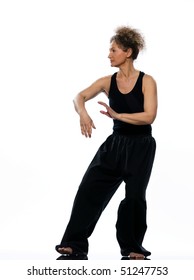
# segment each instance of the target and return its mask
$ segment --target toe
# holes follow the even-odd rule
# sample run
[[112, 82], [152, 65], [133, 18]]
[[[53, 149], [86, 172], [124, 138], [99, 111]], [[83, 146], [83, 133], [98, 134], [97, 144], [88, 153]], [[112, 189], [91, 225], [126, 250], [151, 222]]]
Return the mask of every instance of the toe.
[[73, 252], [72, 248], [68, 247], [60, 247], [62, 248], [58, 248], [58, 251], [63, 254], [72, 254]]
[[129, 256], [131, 259], [143, 260], [145, 257], [143, 254], [131, 252]]

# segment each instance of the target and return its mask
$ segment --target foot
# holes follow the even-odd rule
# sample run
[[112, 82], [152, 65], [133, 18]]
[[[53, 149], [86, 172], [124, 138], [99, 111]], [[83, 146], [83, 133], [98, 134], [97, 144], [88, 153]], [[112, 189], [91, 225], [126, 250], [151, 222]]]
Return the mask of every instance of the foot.
[[131, 252], [129, 256], [130, 259], [140, 260], [144, 260], [145, 258], [145, 256], [144, 255], [139, 253]]
[[88, 258], [86, 254], [80, 253], [74, 253], [72, 248], [70, 247], [58, 247], [57, 245], [57, 252], [61, 254], [61, 256], [56, 259], [59, 260], [88, 260]]
[[62, 247], [57, 249], [60, 254], [68, 255], [72, 255], [73, 253], [73, 252], [72, 248], [68, 247]]

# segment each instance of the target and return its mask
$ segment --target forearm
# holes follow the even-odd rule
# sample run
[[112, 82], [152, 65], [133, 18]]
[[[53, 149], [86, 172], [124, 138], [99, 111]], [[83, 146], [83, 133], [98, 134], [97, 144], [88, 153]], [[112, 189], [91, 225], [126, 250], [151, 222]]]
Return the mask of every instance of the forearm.
[[74, 105], [74, 107], [76, 111], [79, 115], [84, 112], [86, 112], [85, 104], [85, 100], [83, 96], [78, 94], [74, 99], [73, 101]]
[[155, 115], [154, 114], [150, 114], [146, 112], [141, 112], [139, 113], [134, 113], [130, 114], [124, 113], [117, 114], [116, 119], [124, 122], [136, 125], [143, 125], [152, 124], [155, 119]]

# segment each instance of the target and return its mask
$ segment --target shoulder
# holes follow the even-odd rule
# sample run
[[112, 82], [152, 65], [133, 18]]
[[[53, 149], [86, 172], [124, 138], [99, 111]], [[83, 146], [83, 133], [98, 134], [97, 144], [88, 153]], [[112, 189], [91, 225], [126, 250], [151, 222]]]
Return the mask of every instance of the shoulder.
[[156, 82], [154, 78], [152, 78], [154, 77], [148, 74], [146, 74], [144, 73], [143, 79], [143, 83], [146, 84], [156, 84]]
[[154, 80], [153, 76], [146, 74], [144, 74], [143, 79], [143, 81], [142, 86], [144, 95], [147, 94], [157, 94], [157, 85], [155, 79]]
[[112, 76], [116, 73], [109, 75], [101, 77], [102, 78], [97, 79], [95, 83], [97, 83], [105, 93], [108, 93], [110, 88], [111, 80]]
[[96, 81], [102, 82], [106, 82], [111, 79], [112, 75], [107, 75], [102, 77], [101, 77]]
[[113, 74], [104, 76], [98, 79], [97, 81], [103, 83], [109, 82], [111, 80], [112, 76], [116, 74], [116, 73]]

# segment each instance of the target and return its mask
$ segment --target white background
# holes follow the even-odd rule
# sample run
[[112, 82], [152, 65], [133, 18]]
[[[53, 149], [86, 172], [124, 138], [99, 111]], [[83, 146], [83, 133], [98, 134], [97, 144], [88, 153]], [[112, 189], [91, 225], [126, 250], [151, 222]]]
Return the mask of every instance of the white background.
[[[193, 71], [194, 51], [193, 32], [194, 20], [193, 16], [194, 0], [159, 1], [151, 0], [110, 0], [83, 1], [75, 0], [67, 1], [51, 0], [15, 1], [5, 0], [0, 2], [0, 177], [0, 260], [56, 259], [58, 255], [53, 248], [60, 242], [70, 215], [73, 200], [82, 176], [98, 147], [112, 131], [112, 121], [99, 113], [100, 107], [97, 100], [106, 100], [105, 95], [100, 95], [86, 105], [97, 128], [90, 139], [85, 139], [81, 134], [79, 128], [79, 119], [74, 110], [72, 100], [78, 92], [102, 76], [110, 74], [118, 70], [110, 67], [108, 58], [109, 40], [117, 26], [126, 24], [141, 30], [145, 37], [147, 48], [139, 55], [135, 67], [151, 75], [157, 80], [159, 102], [158, 115], [153, 127], [153, 134], [157, 142], [157, 152], [151, 180], [147, 191], [148, 211], [148, 229], [143, 246], [152, 251], [152, 259], [194, 259], [194, 190], [193, 167], [194, 150], [193, 121]], [[89, 259], [120, 259], [120, 253], [115, 234], [115, 227], [118, 204], [124, 195], [124, 184], [119, 189], [104, 212], [90, 240]]]

